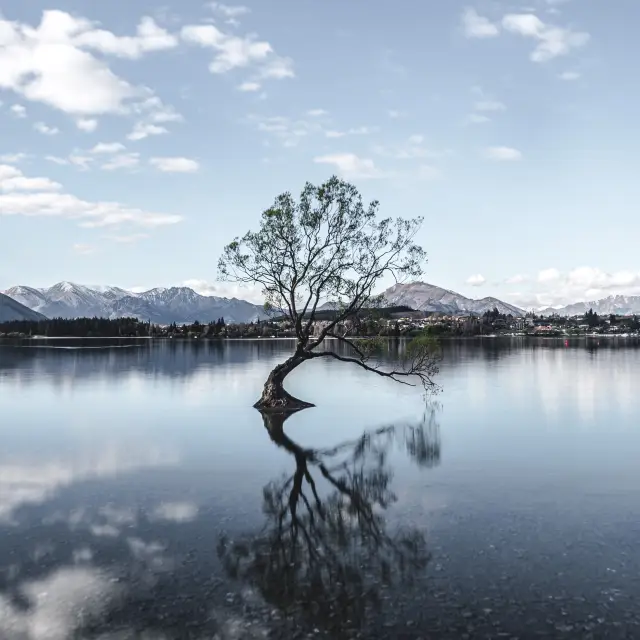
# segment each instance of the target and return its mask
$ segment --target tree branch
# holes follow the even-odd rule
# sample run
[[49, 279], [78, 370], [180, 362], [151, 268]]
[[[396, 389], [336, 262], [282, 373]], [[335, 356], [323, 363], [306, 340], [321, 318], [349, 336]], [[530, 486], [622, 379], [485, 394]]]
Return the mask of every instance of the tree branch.
[[330, 357], [345, 362], [355, 364], [368, 371], [383, 377], [389, 378], [395, 381], [408, 386], [416, 386], [416, 385], [398, 378], [409, 378], [413, 376], [418, 377], [425, 388], [430, 387], [435, 387], [435, 384], [426, 372], [412, 369], [406, 371], [400, 370], [385, 371], [371, 366], [356, 358], [343, 356], [331, 351], [323, 351], [321, 352], [314, 352], [310, 354], [312, 358], [323, 357]]
[[341, 343], [353, 348], [363, 361], [367, 359], [368, 356], [352, 341], [345, 337], [334, 333], [328, 333], [327, 336], [336, 339]]

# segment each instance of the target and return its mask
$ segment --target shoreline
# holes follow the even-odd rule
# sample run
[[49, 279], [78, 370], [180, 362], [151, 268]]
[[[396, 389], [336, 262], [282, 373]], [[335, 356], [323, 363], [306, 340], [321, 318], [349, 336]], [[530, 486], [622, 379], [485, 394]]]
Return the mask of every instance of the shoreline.
[[[216, 342], [281, 341], [296, 341], [295, 337], [291, 336], [283, 337], [218, 337], [212, 338], [206, 337], [132, 336], [50, 336], [6, 335], [0, 334], [0, 341], [14, 341], [18, 340], [39, 341], [74, 340], [139, 340], [143, 341]], [[640, 339], [640, 334], [597, 334], [568, 335], [501, 334], [465, 336], [438, 335], [432, 336], [438, 340], [491, 340], [508, 338], [527, 339], [562, 340], [597, 339], [603, 338], [614, 339]], [[409, 340], [418, 336], [347, 336], [352, 340], [378, 339], [393, 340]], [[337, 338], [327, 337], [326, 341], [338, 340]]]

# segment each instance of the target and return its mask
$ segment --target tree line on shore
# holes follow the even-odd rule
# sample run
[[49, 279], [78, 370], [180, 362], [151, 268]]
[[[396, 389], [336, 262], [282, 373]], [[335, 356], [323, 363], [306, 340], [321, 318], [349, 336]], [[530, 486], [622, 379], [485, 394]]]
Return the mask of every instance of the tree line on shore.
[[[94, 318], [58, 319], [36, 321], [15, 321], [0, 323], [0, 336], [93, 337], [109, 338], [116, 337], [193, 338], [205, 339], [295, 337], [295, 329], [290, 322], [282, 319], [266, 320], [240, 324], [227, 322], [222, 318], [206, 323], [198, 322], [179, 324], [159, 325], [133, 318]], [[483, 335], [512, 329], [519, 319], [500, 313], [494, 308], [478, 317], [464, 319], [448, 317], [437, 319], [425, 326], [393, 318], [384, 310], [372, 310], [370, 314], [356, 316], [345, 331], [348, 335], [362, 337], [412, 337], [424, 332], [441, 337], [459, 337]], [[525, 331], [543, 327], [550, 327], [548, 333], [579, 332], [587, 327], [590, 332], [615, 332], [634, 333], [640, 331], [640, 317], [634, 316], [599, 315], [591, 310], [582, 317], [572, 318], [531, 314]]]
[[0, 334], [12, 335], [58, 337], [159, 337], [182, 333], [195, 333], [199, 335], [206, 331], [209, 336], [220, 336], [224, 333], [227, 326], [223, 318], [214, 321], [205, 325], [197, 321], [191, 324], [178, 325], [174, 324], [164, 327], [132, 317], [118, 318], [102, 318], [98, 317], [88, 318], [56, 318], [39, 321], [15, 321], [0, 323]]
[[[31, 336], [59, 338], [66, 337], [126, 338], [141, 337], [164, 338], [201, 338], [205, 339], [295, 337], [294, 327], [286, 321], [266, 320], [240, 324], [226, 323], [223, 318], [207, 323], [202, 323], [196, 320], [192, 323], [159, 325], [133, 318], [123, 318], [111, 319], [94, 317], [69, 319], [59, 318], [40, 321], [15, 321], [0, 323], [0, 336], [11, 337], [26, 337]], [[355, 322], [352, 329], [359, 336], [375, 337], [379, 336], [396, 337], [404, 335], [397, 320], [387, 325], [378, 318], [372, 316]], [[407, 335], [413, 332], [405, 331]]]

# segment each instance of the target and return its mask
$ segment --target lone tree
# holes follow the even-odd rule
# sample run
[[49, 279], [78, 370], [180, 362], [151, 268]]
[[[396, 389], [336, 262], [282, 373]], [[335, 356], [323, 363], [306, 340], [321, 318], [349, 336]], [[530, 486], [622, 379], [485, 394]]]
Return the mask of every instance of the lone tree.
[[[390, 369], [372, 359], [378, 341], [349, 339], [344, 329], [345, 320], [356, 317], [360, 312], [381, 305], [383, 298], [374, 295], [374, 289], [381, 279], [389, 276], [399, 282], [420, 276], [426, 261], [425, 251], [413, 241], [423, 219], [378, 219], [379, 202], [374, 201], [365, 207], [358, 191], [354, 186], [334, 176], [318, 187], [307, 182], [297, 203], [289, 192], [278, 196], [272, 206], [263, 212], [258, 232], [250, 232], [226, 246], [218, 266], [220, 279], [260, 285], [265, 296], [265, 307], [285, 315], [293, 325], [297, 341], [294, 353], [284, 362], [275, 367], [265, 383], [261, 398], [254, 406], [261, 410], [294, 411], [314, 405], [294, 398], [284, 388], [285, 377], [303, 363], [314, 358], [332, 358], [359, 366], [367, 371], [407, 384], [420, 384], [427, 390], [435, 387], [432, 377], [437, 371], [437, 352], [433, 342], [425, 337], [416, 338], [408, 345], [400, 362]], [[331, 319], [316, 327], [318, 308], [326, 301], [335, 302], [336, 309]], [[326, 338], [334, 338], [347, 348], [349, 355], [327, 349], [323, 344]]]

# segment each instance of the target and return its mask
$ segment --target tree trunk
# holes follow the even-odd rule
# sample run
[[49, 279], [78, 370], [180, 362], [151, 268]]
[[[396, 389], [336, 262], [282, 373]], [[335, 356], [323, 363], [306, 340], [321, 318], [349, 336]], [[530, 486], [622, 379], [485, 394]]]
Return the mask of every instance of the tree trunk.
[[262, 411], [271, 411], [292, 412], [315, 406], [313, 404], [305, 402], [294, 397], [284, 389], [284, 380], [286, 376], [298, 366], [304, 362], [305, 358], [299, 355], [293, 355], [287, 360], [273, 369], [269, 375], [263, 389], [262, 396], [254, 405], [255, 408]]

